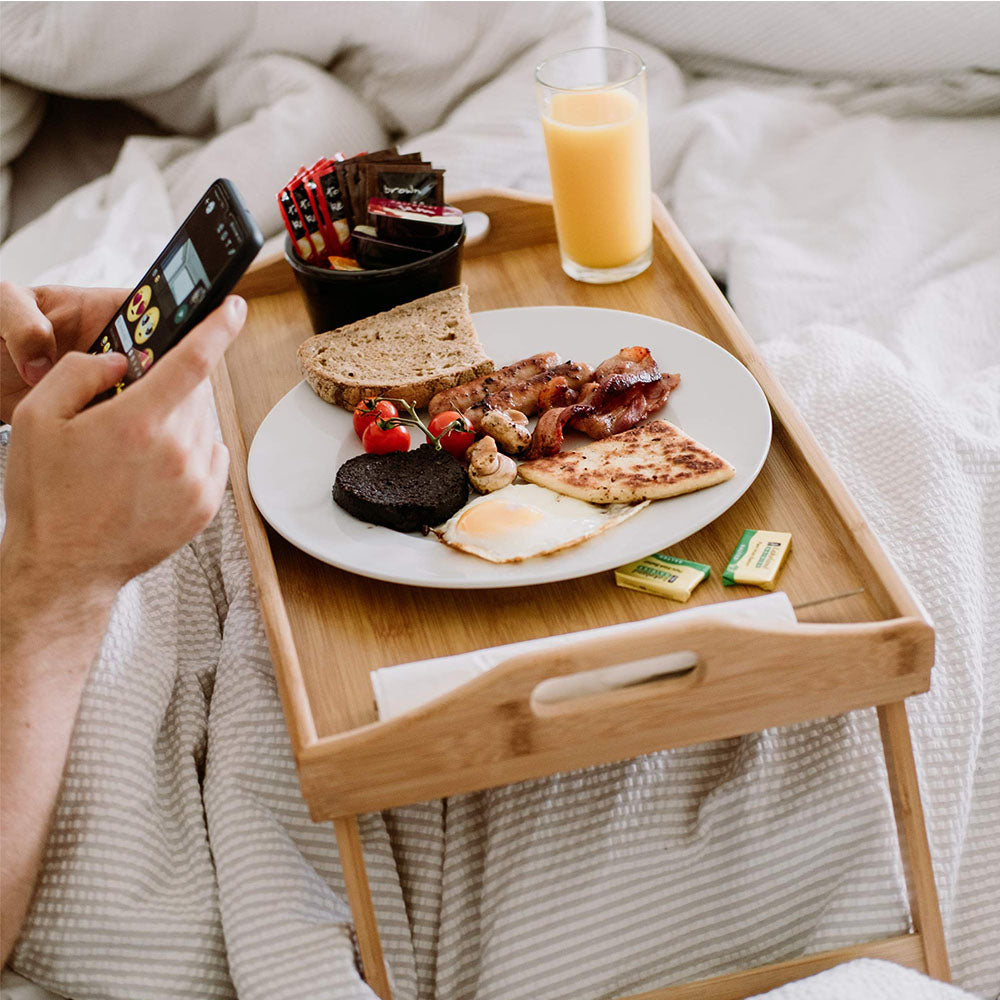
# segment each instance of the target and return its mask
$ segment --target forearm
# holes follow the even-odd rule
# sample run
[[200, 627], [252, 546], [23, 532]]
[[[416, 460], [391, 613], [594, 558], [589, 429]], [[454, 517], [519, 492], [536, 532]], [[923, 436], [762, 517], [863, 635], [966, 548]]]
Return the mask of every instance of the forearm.
[[4, 581], [0, 634], [0, 755], [3, 789], [0, 798], [0, 890], [3, 899], [0, 929], [0, 956], [5, 962], [18, 936], [31, 899], [44, 854], [50, 823], [58, 796], [75, 719], [90, 666], [100, 646], [110, 612], [114, 592], [90, 587], [68, 587], [51, 579], [39, 580], [6, 540], [0, 543], [0, 575]]

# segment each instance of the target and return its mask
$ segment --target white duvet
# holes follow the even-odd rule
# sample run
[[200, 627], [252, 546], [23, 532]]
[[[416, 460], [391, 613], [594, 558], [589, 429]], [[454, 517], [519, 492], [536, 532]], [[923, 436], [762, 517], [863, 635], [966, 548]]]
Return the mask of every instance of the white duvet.
[[[618, 4], [610, 15], [648, 62], [655, 184], [816, 435], [936, 625], [938, 653], [931, 692], [908, 702], [955, 982], [984, 997], [1000, 991], [1000, 583], [1000, 84], [995, 7], [963, 4], [964, 31], [954, 51], [939, 43], [956, 14], [938, 4], [918, 23], [912, 10], [796, 5], [782, 23], [776, 6]], [[363, 836], [396, 997], [446, 1000], [607, 997], [905, 931], [908, 921], [873, 711], [858, 713], [364, 818]], [[332, 829], [311, 824], [300, 799], [238, 522], [229, 498], [214, 525], [189, 547], [124, 588], [84, 698], [42, 881], [13, 965], [35, 981], [75, 997], [371, 997], [358, 975]], [[186, 205], [219, 173], [235, 178], [266, 230], [278, 231], [272, 194], [296, 167], [334, 149], [380, 145], [391, 131], [448, 168], [449, 191], [498, 184], [544, 190], [546, 175], [529, 74], [539, 55], [583, 43], [602, 31], [602, 10], [588, 5], [357, 5], [231, 5], [228, 19], [191, 6], [152, 5], [115, 11], [116, 35], [84, 5], [5, 5], [2, 71], [28, 85], [98, 96], [127, 95], [179, 138], [128, 142], [112, 174], [72, 194], [0, 249], [4, 278], [129, 283], [159, 249]], [[780, 990], [781, 1000], [957, 995], [889, 965], [862, 962]], [[143, 61], [120, 41], [128, 19], [177, 59]], [[883, 67], [885, 80], [865, 79], [858, 50]], [[674, 49], [686, 76], [657, 46]], [[380, 34], [388, 8], [397, 28]]]

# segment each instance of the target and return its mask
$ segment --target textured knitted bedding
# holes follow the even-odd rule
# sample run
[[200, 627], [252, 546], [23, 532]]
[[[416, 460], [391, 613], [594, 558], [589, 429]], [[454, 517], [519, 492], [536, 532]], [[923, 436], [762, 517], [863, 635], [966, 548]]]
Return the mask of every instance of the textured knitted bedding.
[[[917, 79], [872, 80], [802, 64], [765, 74], [709, 52], [712, 76], [687, 76], [659, 50], [672, 44], [660, 4], [618, 12], [631, 34], [610, 36], [641, 51], [649, 64], [654, 183], [807, 421], [937, 627], [937, 657], [931, 692], [908, 703], [955, 983], [986, 998], [1000, 991], [1000, 582], [1000, 333], [1000, 75], [933, 68]], [[909, 919], [873, 710], [365, 817], [361, 830], [395, 995], [402, 1000], [566, 1000], [622, 994], [906, 931]], [[12, 965], [26, 977], [73, 997], [371, 998], [359, 976], [332, 826], [311, 824], [301, 800], [238, 521], [229, 494], [217, 519], [199, 539], [123, 589], [85, 692], [39, 890]], [[184, 137], [127, 143], [112, 174], [71, 195], [0, 248], [4, 277], [128, 284], [161, 246], [185, 206], [218, 173], [236, 178], [265, 227], [277, 232], [272, 194], [297, 165], [336, 148], [379, 145], [391, 129], [448, 169], [449, 191], [495, 183], [542, 191], [548, 179], [528, 85], [538, 55], [581, 44], [603, 28], [601, 11], [588, 5], [461, 5], [418, 35], [432, 42], [373, 54], [317, 20], [307, 52], [267, 55], [267, 10], [241, 41], [207, 29], [188, 59], [134, 102]], [[777, 992], [783, 1000], [909, 996], [947, 1000], [958, 993], [882, 963], [859, 963]], [[55, 87], [53, 63], [40, 61], [41, 27], [21, 8], [4, 26], [3, 71], [34, 87]], [[86, 78], [86, 93], [109, 93], [126, 83]], [[326, 131], [316, 134], [315, 103], [329, 110]], [[217, 137], [191, 137], [213, 115]], [[73, 38], [87, 44], [86, 21]]]

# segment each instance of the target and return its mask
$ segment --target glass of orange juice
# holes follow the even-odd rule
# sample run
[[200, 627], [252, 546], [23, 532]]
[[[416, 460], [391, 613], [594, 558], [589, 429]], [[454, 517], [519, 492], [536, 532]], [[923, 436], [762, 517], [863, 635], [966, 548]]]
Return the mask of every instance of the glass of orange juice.
[[646, 102], [646, 69], [641, 57], [627, 50], [605, 47], [588, 47], [565, 52], [544, 61], [536, 68], [535, 78], [552, 187], [556, 228], [563, 269], [571, 277], [582, 282], [607, 283], [625, 280], [645, 271], [652, 259], [650, 158]]

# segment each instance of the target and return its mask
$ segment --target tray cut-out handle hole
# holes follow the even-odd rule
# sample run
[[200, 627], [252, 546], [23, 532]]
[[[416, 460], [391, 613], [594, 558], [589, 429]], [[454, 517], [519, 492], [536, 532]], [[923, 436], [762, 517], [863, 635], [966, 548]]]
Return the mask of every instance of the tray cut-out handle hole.
[[666, 679], [675, 679], [693, 674], [699, 663], [698, 655], [692, 651], [680, 651], [577, 672], [540, 681], [533, 690], [530, 699], [532, 708], [537, 715], [552, 714], [582, 698], [639, 686]]

